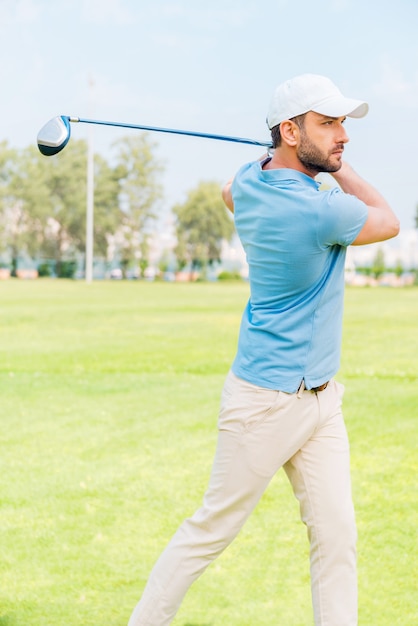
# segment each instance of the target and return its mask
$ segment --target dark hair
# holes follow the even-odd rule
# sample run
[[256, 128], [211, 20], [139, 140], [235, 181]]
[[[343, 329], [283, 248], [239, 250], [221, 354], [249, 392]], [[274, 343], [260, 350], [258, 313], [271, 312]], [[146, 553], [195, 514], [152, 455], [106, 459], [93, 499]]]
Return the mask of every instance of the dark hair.
[[[281, 141], [280, 124], [278, 124], [271, 129], [271, 135], [272, 139], [273, 149], [277, 148], [281, 145]], [[306, 113], [290, 118], [292, 122], [294, 122], [301, 130], [304, 126], [304, 121]]]
[[272, 145], [273, 149], [280, 147], [281, 141], [280, 124], [275, 126], [271, 129], [271, 131]]

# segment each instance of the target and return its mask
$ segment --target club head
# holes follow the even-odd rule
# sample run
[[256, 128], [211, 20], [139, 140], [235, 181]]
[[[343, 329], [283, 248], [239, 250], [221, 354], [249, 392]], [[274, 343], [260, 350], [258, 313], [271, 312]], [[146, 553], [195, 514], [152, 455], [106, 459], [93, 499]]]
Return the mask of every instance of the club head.
[[67, 116], [57, 116], [46, 123], [41, 129], [38, 134], [37, 139], [38, 148], [43, 155], [50, 156], [57, 154], [65, 147], [69, 140], [71, 132], [70, 127], [70, 118]]

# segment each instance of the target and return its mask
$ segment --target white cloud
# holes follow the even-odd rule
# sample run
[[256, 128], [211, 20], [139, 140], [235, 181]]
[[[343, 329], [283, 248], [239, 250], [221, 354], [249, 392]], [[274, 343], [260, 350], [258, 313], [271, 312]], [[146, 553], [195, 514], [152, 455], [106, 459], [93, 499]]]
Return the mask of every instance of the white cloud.
[[83, 0], [82, 2], [81, 15], [83, 20], [89, 23], [114, 23], [119, 25], [128, 24], [135, 20], [135, 12], [131, 11], [126, 5], [125, 0]]
[[331, 0], [330, 5], [331, 3], [331, 9], [336, 12], [342, 12], [348, 10], [350, 7], [350, 0]]
[[36, 21], [42, 10], [41, 6], [37, 0], [2, 0], [0, 3], [0, 26], [3, 28], [12, 24], [25, 23]]
[[402, 70], [394, 61], [385, 61], [382, 65], [381, 79], [373, 85], [373, 92], [377, 95], [392, 103], [415, 108], [418, 104], [418, 74], [413, 75], [406, 79], [403, 74]]
[[234, 8], [219, 7], [215, 8], [209, 4], [204, 6], [196, 4], [188, 6], [181, 2], [175, 3], [167, 3], [158, 7], [158, 15], [163, 18], [170, 19], [181, 19], [182, 21], [200, 28], [210, 25], [212, 27], [216, 25], [234, 27], [241, 26], [248, 24], [254, 14], [254, 12], [258, 10], [257, 6], [249, 7], [244, 6], [240, 3]]
[[80, 69], [76, 76], [75, 82], [79, 87], [75, 100], [82, 111], [76, 111], [71, 114], [83, 116], [95, 116], [97, 112], [100, 108], [100, 115], [109, 111], [123, 107], [133, 107], [136, 103], [135, 96], [129, 85], [119, 81], [117, 76], [111, 77], [97, 72], [93, 73], [89, 72], [84, 69]]

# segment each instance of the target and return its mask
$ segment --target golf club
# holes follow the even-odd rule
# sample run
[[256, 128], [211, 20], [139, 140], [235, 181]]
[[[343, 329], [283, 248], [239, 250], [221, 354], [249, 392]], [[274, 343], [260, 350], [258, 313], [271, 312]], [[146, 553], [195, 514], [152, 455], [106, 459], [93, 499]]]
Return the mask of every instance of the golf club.
[[51, 156], [60, 152], [67, 144], [70, 138], [71, 132], [70, 123], [83, 123], [128, 128], [147, 131], [159, 132], [182, 135], [226, 141], [247, 144], [269, 148], [271, 147], [271, 142], [265, 142], [244, 138], [191, 131], [157, 127], [126, 123], [106, 121], [67, 116], [62, 116], [64, 115], [53, 118], [44, 125], [39, 132], [37, 138], [38, 147], [41, 153], [46, 156]]

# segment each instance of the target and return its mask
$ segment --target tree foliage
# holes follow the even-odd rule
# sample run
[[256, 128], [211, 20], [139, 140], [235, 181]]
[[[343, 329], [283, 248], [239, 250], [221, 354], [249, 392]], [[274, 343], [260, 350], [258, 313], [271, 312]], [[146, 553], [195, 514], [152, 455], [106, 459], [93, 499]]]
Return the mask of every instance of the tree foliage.
[[175, 250], [179, 266], [183, 267], [189, 263], [192, 271], [199, 268], [205, 268], [214, 262], [220, 260], [223, 241], [230, 241], [234, 232], [234, 226], [233, 221], [221, 198], [220, 185], [213, 181], [199, 183], [197, 188], [189, 192], [185, 203], [176, 205], [173, 209], [177, 221], [176, 228], [178, 244]]
[[150, 226], [157, 216], [155, 210], [158, 202], [162, 196], [161, 184], [157, 181], [163, 169], [160, 163], [154, 158], [153, 151], [155, 144], [150, 144], [148, 133], [126, 137], [116, 142], [115, 146], [118, 150], [117, 169], [118, 178], [120, 182], [120, 201], [122, 212], [122, 227], [119, 234], [118, 245], [122, 267], [124, 271], [137, 260], [143, 275], [148, 263], [148, 240]]
[[383, 250], [380, 246], [376, 252], [372, 265], [372, 273], [377, 280], [385, 271], [385, 259]]
[[[52, 259], [58, 276], [64, 264], [84, 256], [86, 241], [87, 143], [82, 140], [72, 140], [64, 151], [52, 157], [46, 158], [33, 146], [19, 152], [10, 148], [6, 142], [0, 143], [0, 254], [9, 260], [13, 272], [17, 270], [18, 260], [23, 255], [39, 261], [43, 258]], [[145, 135], [138, 135], [120, 140], [118, 153], [113, 165], [97, 154], [94, 158], [94, 254], [105, 258], [112, 254], [120, 255], [129, 263], [144, 254], [143, 241], [147, 239], [145, 232], [153, 218], [157, 200], [161, 195], [161, 188], [156, 176], [162, 169], [153, 156], [153, 146]], [[127, 252], [123, 243], [128, 239], [130, 243]], [[122, 242], [120, 251], [115, 242]]]

